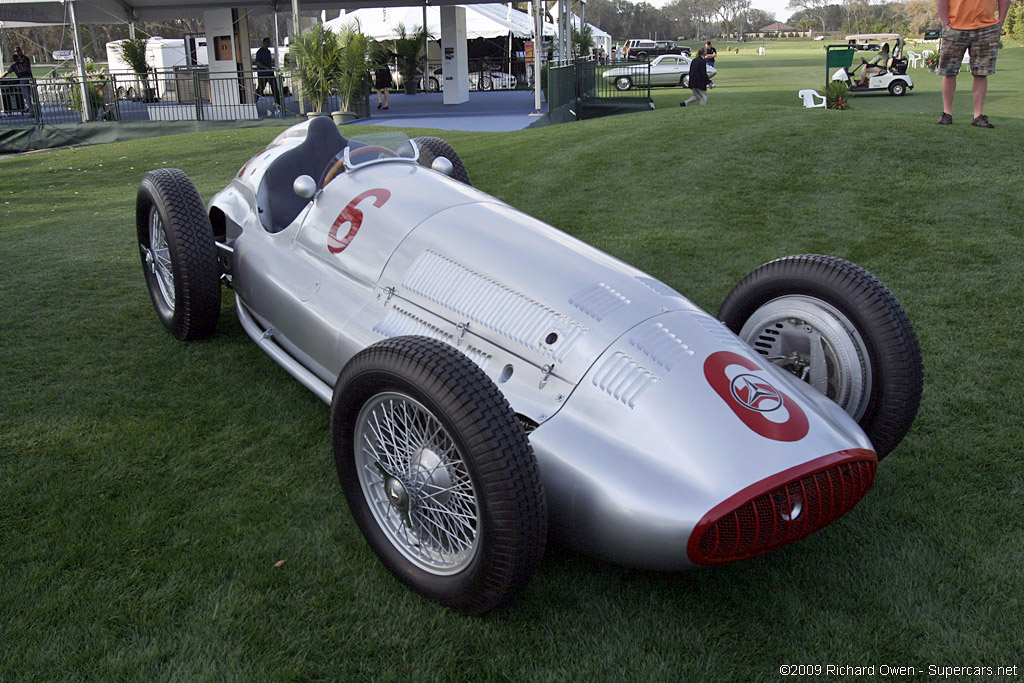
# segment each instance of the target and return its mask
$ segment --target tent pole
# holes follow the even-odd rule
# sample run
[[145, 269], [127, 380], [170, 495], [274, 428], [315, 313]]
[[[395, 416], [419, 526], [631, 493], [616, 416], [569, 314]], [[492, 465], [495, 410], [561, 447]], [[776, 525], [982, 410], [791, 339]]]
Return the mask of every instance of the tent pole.
[[541, 6], [542, 0], [533, 0], [534, 16], [534, 47], [533, 51], [535, 111], [539, 114], [541, 110], [541, 80], [542, 76], [541, 65], [541, 55], [543, 40], [543, 28]]
[[70, 0], [67, 4], [69, 12], [69, 16], [72, 26], [72, 35], [79, 82], [82, 105], [82, 115], [83, 123], [92, 120], [92, 114], [86, 77], [85, 64], [81, 46], [81, 40], [79, 27], [76, 17], [75, 7], [76, 1]]
[[429, 43], [430, 37], [428, 32], [427, 9], [427, 4], [428, 0], [424, 0], [422, 10], [423, 18], [424, 40], [423, 73], [423, 82], [425, 91], [429, 90], [428, 86], [429, 84]]
[[[301, 33], [301, 29], [299, 7], [299, 0], [292, 0], [292, 11], [293, 25], [292, 34], [290, 37], [290, 42], [289, 51], [291, 52], [296, 38]], [[298, 102], [298, 110], [300, 115], [305, 115], [304, 94], [300, 88], [297, 96]], [[293, 83], [293, 91], [294, 89], [294, 81]]]

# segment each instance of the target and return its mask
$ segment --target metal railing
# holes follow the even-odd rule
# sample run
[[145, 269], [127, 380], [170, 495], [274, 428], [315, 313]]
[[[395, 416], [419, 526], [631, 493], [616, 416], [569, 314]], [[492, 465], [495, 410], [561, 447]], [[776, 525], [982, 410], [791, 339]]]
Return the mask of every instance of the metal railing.
[[[274, 75], [279, 95], [276, 99], [267, 83], [263, 82], [265, 94], [255, 92], [261, 80], [256, 72], [209, 73], [205, 67], [191, 68], [185, 67], [145, 74], [115, 73], [96, 75], [86, 80], [88, 105], [83, 106], [81, 87], [77, 76], [38, 79], [28, 84], [8, 78], [0, 82], [0, 126], [11, 126], [83, 122], [87, 119], [94, 121], [147, 121], [252, 119], [296, 115], [299, 105], [290, 92], [290, 76], [287, 72]], [[357, 109], [368, 112], [368, 88], [362, 95], [365, 104], [357, 102]]]
[[593, 60], [589, 60], [551, 67], [548, 72], [548, 91], [549, 110], [580, 100], [648, 100], [650, 96], [650, 63], [630, 64], [622, 62], [615, 64], [603, 64]]

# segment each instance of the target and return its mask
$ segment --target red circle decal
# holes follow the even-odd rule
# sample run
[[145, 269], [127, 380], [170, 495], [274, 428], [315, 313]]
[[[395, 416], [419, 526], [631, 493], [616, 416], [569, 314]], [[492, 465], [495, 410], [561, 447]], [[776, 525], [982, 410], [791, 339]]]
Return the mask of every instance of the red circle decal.
[[[791, 442], [803, 439], [809, 431], [809, 422], [806, 414], [796, 401], [758, 374], [752, 374], [764, 370], [750, 359], [732, 352], [720, 351], [709, 356], [704, 363], [704, 374], [709, 384], [741, 421], [753, 431], [763, 437], [779, 441]], [[728, 368], [736, 366], [750, 372], [734, 371], [730, 375]]]

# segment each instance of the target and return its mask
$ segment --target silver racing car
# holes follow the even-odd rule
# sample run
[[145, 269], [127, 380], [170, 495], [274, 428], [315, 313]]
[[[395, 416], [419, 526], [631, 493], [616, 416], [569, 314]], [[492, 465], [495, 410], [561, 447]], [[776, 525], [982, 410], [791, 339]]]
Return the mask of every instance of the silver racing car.
[[334, 458], [350, 511], [376, 554], [399, 579], [431, 599], [475, 615], [507, 603], [526, 586], [541, 560], [548, 536], [606, 561], [635, 567], [674, 570], [746, 559], [803, 538], [848, 512], [872, 485], [878, 460], [898, 445], [915, 418], [923, 382], [919, 347], [905, 312], [887, 288], [865, 270], [838, 258], [806, 254], [772, 261], [742, 278], [714, 318], [668, 285], [472, 187], [462, 160], [444, 140], [396, 135], [346, 140], [329, 119], [319, 117], [287, 129], [247, 163], [207, 207], [184, 173], [171, 168], [145, 174], [137, 198], [137, 234], [145, 276], [156, 312], [169, 332], [183, 341], [204, 338], [215, 331], [225, 285], [233, 294], [243, 330], [276, 362], [329, 405]]

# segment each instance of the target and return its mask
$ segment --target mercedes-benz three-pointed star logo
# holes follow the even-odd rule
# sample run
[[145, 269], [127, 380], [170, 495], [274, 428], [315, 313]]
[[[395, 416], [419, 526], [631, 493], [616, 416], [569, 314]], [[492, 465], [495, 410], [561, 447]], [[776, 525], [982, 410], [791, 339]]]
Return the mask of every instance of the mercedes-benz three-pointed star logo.
[[730, 392], [737, 402], [747, 409], [763, 413], [775, 411], [782, 406], [783, 400], [780, 392], [762, 378], [751, 374], [740, 374], [733, 378], [730, 384]]

